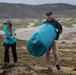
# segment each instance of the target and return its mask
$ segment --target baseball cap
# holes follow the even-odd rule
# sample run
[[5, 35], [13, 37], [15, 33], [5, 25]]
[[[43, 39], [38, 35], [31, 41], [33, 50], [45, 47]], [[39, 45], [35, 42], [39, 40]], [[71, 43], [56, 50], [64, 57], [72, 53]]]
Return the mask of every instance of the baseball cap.
[[45, 15], [52, 15], [52, 12], [50, 11], [45, 13], [47, 14]]

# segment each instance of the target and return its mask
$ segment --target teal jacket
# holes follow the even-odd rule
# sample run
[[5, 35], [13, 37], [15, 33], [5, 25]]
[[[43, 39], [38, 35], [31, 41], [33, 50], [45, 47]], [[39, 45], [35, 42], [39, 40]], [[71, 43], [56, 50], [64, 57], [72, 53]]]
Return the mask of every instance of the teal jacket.
[[[6, 38], [12, 36], [12, 32], [9, 32], [8, 27], [6, 25], [4, 28], [5, 37], [4, 42], [7, 44], [12, 44], [16, 42], [16, 36], [10, 39], [8, 39]], [[13, 28], [12, 26], [12, 31], [15, 30], [14, 26]]]

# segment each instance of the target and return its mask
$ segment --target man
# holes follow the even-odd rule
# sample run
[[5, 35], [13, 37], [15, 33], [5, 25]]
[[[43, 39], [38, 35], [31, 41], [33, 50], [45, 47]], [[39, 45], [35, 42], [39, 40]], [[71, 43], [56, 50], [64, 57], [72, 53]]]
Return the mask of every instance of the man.
[[60, 70], [60, 66], [58, 60], [58, 50], [57, 52], [58, 48], [58, 44], [57, 43], [59, 38], [59, 34], [62, 33], [62, 26], [59, 24], [60, 23], [53, 18], [53, 14], [50, 10], [50, 12], [47, 12], [46, 14], [47, 20], [43, 23], [49, 23], [55, 27], [57, 32], [56, 38], [55, 39], [53, 43], [50, 47], [48, 51], [46, 53], [46, 61], [48, 69], [49, 70], [52, 72], [53, 71], [51, 67], [50, 60], [50, 51], [52, 47], [52, 52], [54, 56], [55, 63], [57, 70]]

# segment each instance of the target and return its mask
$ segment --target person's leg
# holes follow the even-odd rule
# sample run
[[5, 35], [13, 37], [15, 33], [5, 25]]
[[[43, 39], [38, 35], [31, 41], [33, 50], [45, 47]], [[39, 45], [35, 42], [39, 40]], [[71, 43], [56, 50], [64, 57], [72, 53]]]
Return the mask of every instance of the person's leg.
[[57, 41], [54, 41], [52, 45], [52, 52], [54, 56], [55, 63], [58, 70], [60, 70], [60, 66], [58, 60], [58, 45]]
[[57, 66], [58, 62], [58, 46], [57, 42], [53, 42], [52, 47], [52, 52], [54, 56], [55, 63]]
[[11, 44], [12, 54], [13, 54], [14, 62], [15, 64], [17, 62], [17, 58], [16, 47], [16, 42], [13, 44]]
[[9, 63], [9, 49], [10, 45], [5, 43], [5, 47], [3, 48], [5, 48], [4, 57], [4, 63], [7, 64]]
[[50, 70], [52, 72], [51, 64], [50, 59], [50, 54], [51, 46], [48, 51], [46, 53], [46, 63], [49, 71]]

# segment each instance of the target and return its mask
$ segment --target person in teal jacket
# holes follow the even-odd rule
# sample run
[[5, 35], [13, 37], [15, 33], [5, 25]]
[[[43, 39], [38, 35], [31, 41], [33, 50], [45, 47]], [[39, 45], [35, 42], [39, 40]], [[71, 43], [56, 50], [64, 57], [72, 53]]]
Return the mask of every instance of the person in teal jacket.
[[12, 25], [11, 21], [9, 20], [8, 20], [3, 24], [5, 25], [4, 30], [5, 37], [4, 42], [5, 46], [4, 44], [5, 51], [4, 56], [4, 62], [6, 66], [9, 62], [9, 48], [11, 47], [14, 60], [14, 64], [15, 63], [17, 62], [17, 58], [16, 47], [16, 38], [15, 29]]

